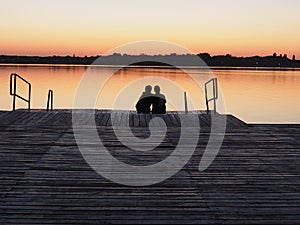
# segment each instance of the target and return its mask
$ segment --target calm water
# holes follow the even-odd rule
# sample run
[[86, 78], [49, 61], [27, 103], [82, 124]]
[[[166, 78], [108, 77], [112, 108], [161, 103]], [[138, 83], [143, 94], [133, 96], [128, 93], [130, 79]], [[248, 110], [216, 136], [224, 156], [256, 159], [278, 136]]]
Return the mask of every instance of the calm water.
[[[218, 77], [220, 88], [223, 94], [224, 102], [226, 107], [225, 112], [236, 116], [247, 122], [270, 123], [300, 123], [300, 70], [277, 71], [267, 70], [216, 70], [212, 71], [214, 75]], [[168, 101], [167, 110], [183, 109], [183, 91], [187, 91], [189, 98], [189, 108], [193, 102], [196, 109], [205, 109], [205, 104], [203, 92], [188, 75], [179, 70], [164, 68], [143, 68], [139, 67], [123, 69], [113, 75], [106, 83], [106, 84], [99, 94], [96, 104], [97, 108], [133, 109], [135, 104], [144, 88], [148, 84], [155, 85], [159, 84]], [[87, 67], [83, 66], [50, 66], [44, 65], [34, 66], [0, 65], [0, 110], [11, 110], [12, 106], [12, 100], [9, 94], [9, 73], [16, 72], [32, 83], [32, 108], [45, 108], [46, 104], [48, 88], [54, 90], [54, 105], [56, 109], [61, 108], [73, 108], [73, 100], [79, 83]], [[96, 76], [93, 80], [101, 79], [101, 74], [106, 74], [111, 73], [112, 68], [106, 67], [94, 68]], [[204, 70], [194, 69], [190, 72], [206, 80], [210, 78]], [[26, 88], [22, 83], [18, 83], [18, 92], [26, 96]], [[23, 102], [17, 101], [17, 108], [23, 108], [27, 106]], [[88, 98], [89, 89], [82, 96]], [[177, 85], [175, 88], [173, 84]]]

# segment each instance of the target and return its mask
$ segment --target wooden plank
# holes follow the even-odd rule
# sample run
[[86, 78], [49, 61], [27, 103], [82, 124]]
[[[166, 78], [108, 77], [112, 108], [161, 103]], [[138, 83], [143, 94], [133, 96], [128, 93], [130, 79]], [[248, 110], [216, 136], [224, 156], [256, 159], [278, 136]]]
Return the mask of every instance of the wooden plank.
[[104, 116], [104, 113], [102, 113], [98, 111], [96, 111], [95, 117], [96, 125], [99, 126], [102, 124], [102, 120]]
[[178, 127], [180, 127], [180, 124], [178, 122], [177, 117], [176, 119], [175, 114], [168, 114], [171, 122], [171, 126]]
[[129, 125], [130, 127], [134, 127], [134, 114], [136, 113], [130, 113], [129, 116]]
[[[194, 154], [186, 166], [172, 177], [160, 183], [142, 187], [131, 187], [114, 183], [97, 174], [85, 161], [76, 145], [72, 131], [71, 111], [58, 111], [47, 114], [41, 111], [4, 113], [2, 118], [7, 118], [4, 129], [0, 129], [0, 220], [1, 224], [71, 224], [82, 223], [87, 224], [112, 223], [127, 224], [155, 224], [159, 223], [178, 224], [213, 224], [218, 223], [239, 224], [249, 223], [260, 224], [272, 223], [283, 224], [297, 224], [300, 219], [299, 213], [300, 207], [300, 151], [300, 125], [256, 125], [246, 126], [237, 119], [230, 117], [228, 121], [229, 127], [218, 155], [211, 165], [203, 173], [197, 170], [210, 134], [209, 119], [206, 114], [199, 114], [199, 118], [207, 123], [202, 132]], [[151, 165], [164, 159], [172, 153], [179, 138], [179, 116], [175, 113], [159, 116], [165, 119], [168, 126], [168, 134], [162, 143], [149, 152], [139, 152], [129, 149], [120, 143], [108, 121], [110, 111], [96, 111], [96, 124], [103, 124], [98, 129], [102, 139], [113, 156], [125, 163], [136, 165]], [[145, 137], [149, 120], [157, 115], [144, 115], [141, 119], [136, 113], [120, 112], [116, 122], [120, 125], [124, 124], [124, 118], [129, 118], [134, 133], [139, 137]], [[190, 117], [184, 114], [182, 119], [192, 126]], [[120, 134], [125, 136], [129, 135], [120, 126]], [[156, 126], [163, 126], [157, 120]], [[100, 162], [104, 159], [94, 159]], [[80, 122], [85, 123], [84, 117]]]
[[110, 115], [108, 113], [104, 113], [103, 111], [102, 115], [103, 113], [102, 121], [101, 119], [100, 125], [103, 126], [107, 126], [109, 119]]
[[151, 114], [146, 114], [145, 117], [145, 126], [148, 127], [149, 127], [149, 123], [151, 119], [151, 115], [150, 117]]
[[[155, 126], [153, 127], [160, 127], [160, 123], [155, 119], [154, 118], [156, 118], [156, 115], [154, 114], [149, 114], [150, 117], [153, 125]], [[154, 120], [152, 120], [153, 118]]]
[[133, 127], [139, 127], [140, 125], [139, 114], [134, 114], [136, 113], [132, 114], [133, 118]]
[[146, 127], [147, 126], [146, 119], [145, 120], [146, 115], [142, 113], [140, 113], [139, 115], [138, 113], [139, 126], [142, 127]]
[[130, 113], [128, 112], [129, 113], [125, 112], [126, 113], [122, 112], [121, 117], [120, 123], [119, 126], [121, 127], [125, 127], [130, 126]]
[[172, 121], [171, 123], [171, 119], [170, 119], [168, 114], [162, 114], [162, 117], [165, 122], [167, 127], [169, 127], [173, 126]]

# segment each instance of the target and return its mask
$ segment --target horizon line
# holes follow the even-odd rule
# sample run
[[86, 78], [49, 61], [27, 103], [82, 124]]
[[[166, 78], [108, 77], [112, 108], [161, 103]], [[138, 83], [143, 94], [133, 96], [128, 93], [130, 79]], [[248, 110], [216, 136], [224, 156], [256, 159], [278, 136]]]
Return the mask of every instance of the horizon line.
[[[211, 57], [218, 57], [222, 56], [236, 58], [243, 58], [264, 57], [279, 57], [291, 59], [286, 55], [288, 54], [281, 54], [274, 53], [270, 55], [262, 55], [242, 56], [236, 56], [228, 53], [224, 54], [211, 55], [211, 54], [207, 52], [203, 52], [192, 54], [188, 53], [184, 54], [171, 53], [165, 54], [159, 54], [161, 53], [155, 54], [146, 54], [142, 53], [138, 54], [140, 55], [115, 52], [109, 55], [92, 55], [86, 56], [88, 55], [83, 56], [77, 55], [76, 54], [70, 55], [69, 54], [65, 55], [55, 55], [57, 54], [50, 55], [43, 55], [45, 56], [39, 55], [27, 55], [7, 54], [1, 54], [0, 57], [38, 57], [42, 58], [53, 57], [61, 57], [82, 58], [87, 58], [100, 57], [115, 56], [113, 55], [134, 57], [145, 56], [170, 56], [174, 55], [179, 56], [190, 56], [194, 55], [196, 56], [205, 54], [210, 56]], [[294, 54], [293, 53], [292, 58], [296, 55]], [[296, 57], [295, 60], [297, 60]]]

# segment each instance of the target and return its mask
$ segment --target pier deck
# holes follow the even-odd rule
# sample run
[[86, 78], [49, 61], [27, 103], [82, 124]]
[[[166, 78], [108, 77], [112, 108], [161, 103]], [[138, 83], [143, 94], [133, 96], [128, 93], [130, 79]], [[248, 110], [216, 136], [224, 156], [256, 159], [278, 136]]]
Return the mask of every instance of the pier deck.
[[[143, 187], [131, 187], [114, 183], [97, 174], [85, 161], [79, 151], [74, 138], [72, 126], [72, 113], [67, 110], [59, 110], [51, 112], [18, 110], [14, 112], [0, 111], [0, 224], [154, 224], [158, 223], [173, 224], [270, 224], [300, 224], [300, 125], [269, 125], [247, 124], [233, 116], [227, 115], [227, 127], [223, 143], [218, 155], [209, 168], [202, 172], [198, 172], [198, 166], [210, 134], [210, 117], [203, 112], [198, 112], [201, 130], [200, 137], [194, 155], [184, 168], [174, 176], [160, 183]], [[102, 139], [114, 156], [131, 165], [147, 165], [161, 160], [167, 156], [177, 143], [180, 121], [176, 112], [161, 116], [168, 127], [168, 133], [162, 144], [150, 153], [132, 153], [116, 139], [112, 128], [109, 111], [98, 110], [95, 115], [97, 128], [103, 135]], [[120, 112], [120, 125], [123, 118], [128, 118], [132, 131], [138, 136], [144, 135], [152, 115], [138, 115], [127, 112]]]

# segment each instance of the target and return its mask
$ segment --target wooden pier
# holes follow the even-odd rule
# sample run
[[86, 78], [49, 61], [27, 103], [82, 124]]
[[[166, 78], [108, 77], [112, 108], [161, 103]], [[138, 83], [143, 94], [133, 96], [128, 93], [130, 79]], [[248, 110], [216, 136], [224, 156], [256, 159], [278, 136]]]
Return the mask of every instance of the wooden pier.
[[[27, 111], [19, 110], [13, 112], [0, 110], [0, 224], [246, 224], [300, 224], [300, 125], [271, 125], [247, 124], [231, 115], [218, 115], [227, 119], [226, 132], [222, 146], [215, 160], [205, 171], [199, 172], [198, 167], [211, 131], [210, 116], [201, 111], [196, 112], [200, 122], [201, 131], [195, 153], [185, 167], [174, 176], [160, 183], [142, 187], [126, 186], [109, 181], [98, 174], [87, 164], [77, 147], [72, 128], [72, 113], [68, 110], [60, 110], [49, 112], [38, 110]], [[172, 112], [160, 116], [165, 122], [168, 128], [166, 138], [155, 150], [148, 153], [135, 153], [129, 150], [118, 141], [111, 126], [110, 111], [98, 110], [95, 114], [95, 123], [103, 135], [102, 139], [114, 156], [129, 164], [138, 165], [147, 165], [161, 160], [168, 156], [178, 142], [180, 122], [179, 114]], [[154, 115], [139, 115], [125, 111], [119, 113], [118, 122], [121, 126], [123, 119], [128, 119], [132, 132], [141, 137], [147, 135], [147, 126]], [[183, 115], [185, 120], [189, 121], [189, 115]]]

